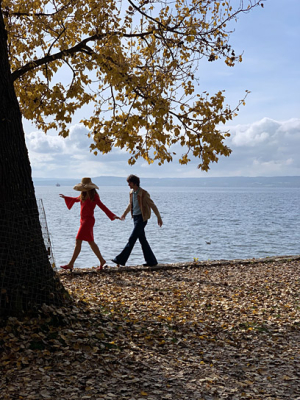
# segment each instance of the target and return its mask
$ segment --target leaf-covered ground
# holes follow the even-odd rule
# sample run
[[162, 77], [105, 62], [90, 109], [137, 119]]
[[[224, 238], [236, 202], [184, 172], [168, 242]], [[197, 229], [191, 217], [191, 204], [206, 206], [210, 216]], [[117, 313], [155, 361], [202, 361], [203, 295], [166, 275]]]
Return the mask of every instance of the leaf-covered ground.
[[110, 400], [171, 399], [199, 400], [204, 399], [300, 399], [300, 294], [299, 289], [300, 275], [300, 256], [287, 259], [234, 261], [222, 263], [196, 263], [166, 266], [160, 269], [148, 270], [141, 268], [116, 269], [99, 272], [92, 270], [82, 270], [72, 273], [60, 272], [62, 281], [75, 300], [71, 307], [59, 309], [44, 306], [39, 317], [21, 321], [11, 318], [6, 325], [0, 329], [1, 356], [0, 399], [106, 399]]

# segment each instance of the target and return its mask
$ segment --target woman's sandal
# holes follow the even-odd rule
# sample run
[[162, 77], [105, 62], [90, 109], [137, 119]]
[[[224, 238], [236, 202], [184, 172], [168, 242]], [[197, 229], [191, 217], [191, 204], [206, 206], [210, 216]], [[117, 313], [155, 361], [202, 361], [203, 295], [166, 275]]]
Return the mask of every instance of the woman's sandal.
[[96, 268], [96, 270], [102, 270], [108, 268], [106, 262], [105, 263]]
[[68, 265], [64, 265], [59, 267], [65, 270], [71, 270], [72, 271], [73, 270], [73, 266]]

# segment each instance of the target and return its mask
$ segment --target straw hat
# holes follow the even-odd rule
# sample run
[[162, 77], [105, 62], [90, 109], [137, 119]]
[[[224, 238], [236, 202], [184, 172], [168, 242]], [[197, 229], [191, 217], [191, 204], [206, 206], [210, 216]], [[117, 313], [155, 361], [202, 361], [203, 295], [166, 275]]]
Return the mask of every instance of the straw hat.
[[82, 182], [76, 185], [75, 185], [73, 189], [79, 191], [88, 191], [94, 189], [99, 189], [98, 186], [93, 183], [92, 184], [91, 178], [87, 177], [83, 178], [82, 177]]

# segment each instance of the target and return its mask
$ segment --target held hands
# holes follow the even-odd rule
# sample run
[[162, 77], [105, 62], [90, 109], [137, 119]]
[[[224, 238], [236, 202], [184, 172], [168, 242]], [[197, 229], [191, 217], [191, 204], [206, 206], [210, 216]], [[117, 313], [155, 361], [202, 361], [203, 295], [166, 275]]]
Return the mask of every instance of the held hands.
[[120, 220], [124, 221], [126, 216], [123, 214], [120, 219]]
[[125, 217], [124, 214], [120, 217], [119, 217], [115, 215], [113, 219], [114, 220], [118, 219], [119, 220], [124, 221]]

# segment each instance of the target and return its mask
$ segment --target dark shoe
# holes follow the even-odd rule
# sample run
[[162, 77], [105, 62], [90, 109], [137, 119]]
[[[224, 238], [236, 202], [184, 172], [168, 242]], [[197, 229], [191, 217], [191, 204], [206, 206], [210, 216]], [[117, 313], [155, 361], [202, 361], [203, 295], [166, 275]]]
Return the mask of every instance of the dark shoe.
[[146, 263], [142, 265], [148, 267], [153, 267], [159, 265], [157, 263], [155, 264], [150, 264]]
[[125, 266], [126, 265], [122, 264], [115, 259], [112, 259], [111, 261], [116, 264], [117, 264], [117, 266], [118, 268], [121, 264], [121, 266]]

